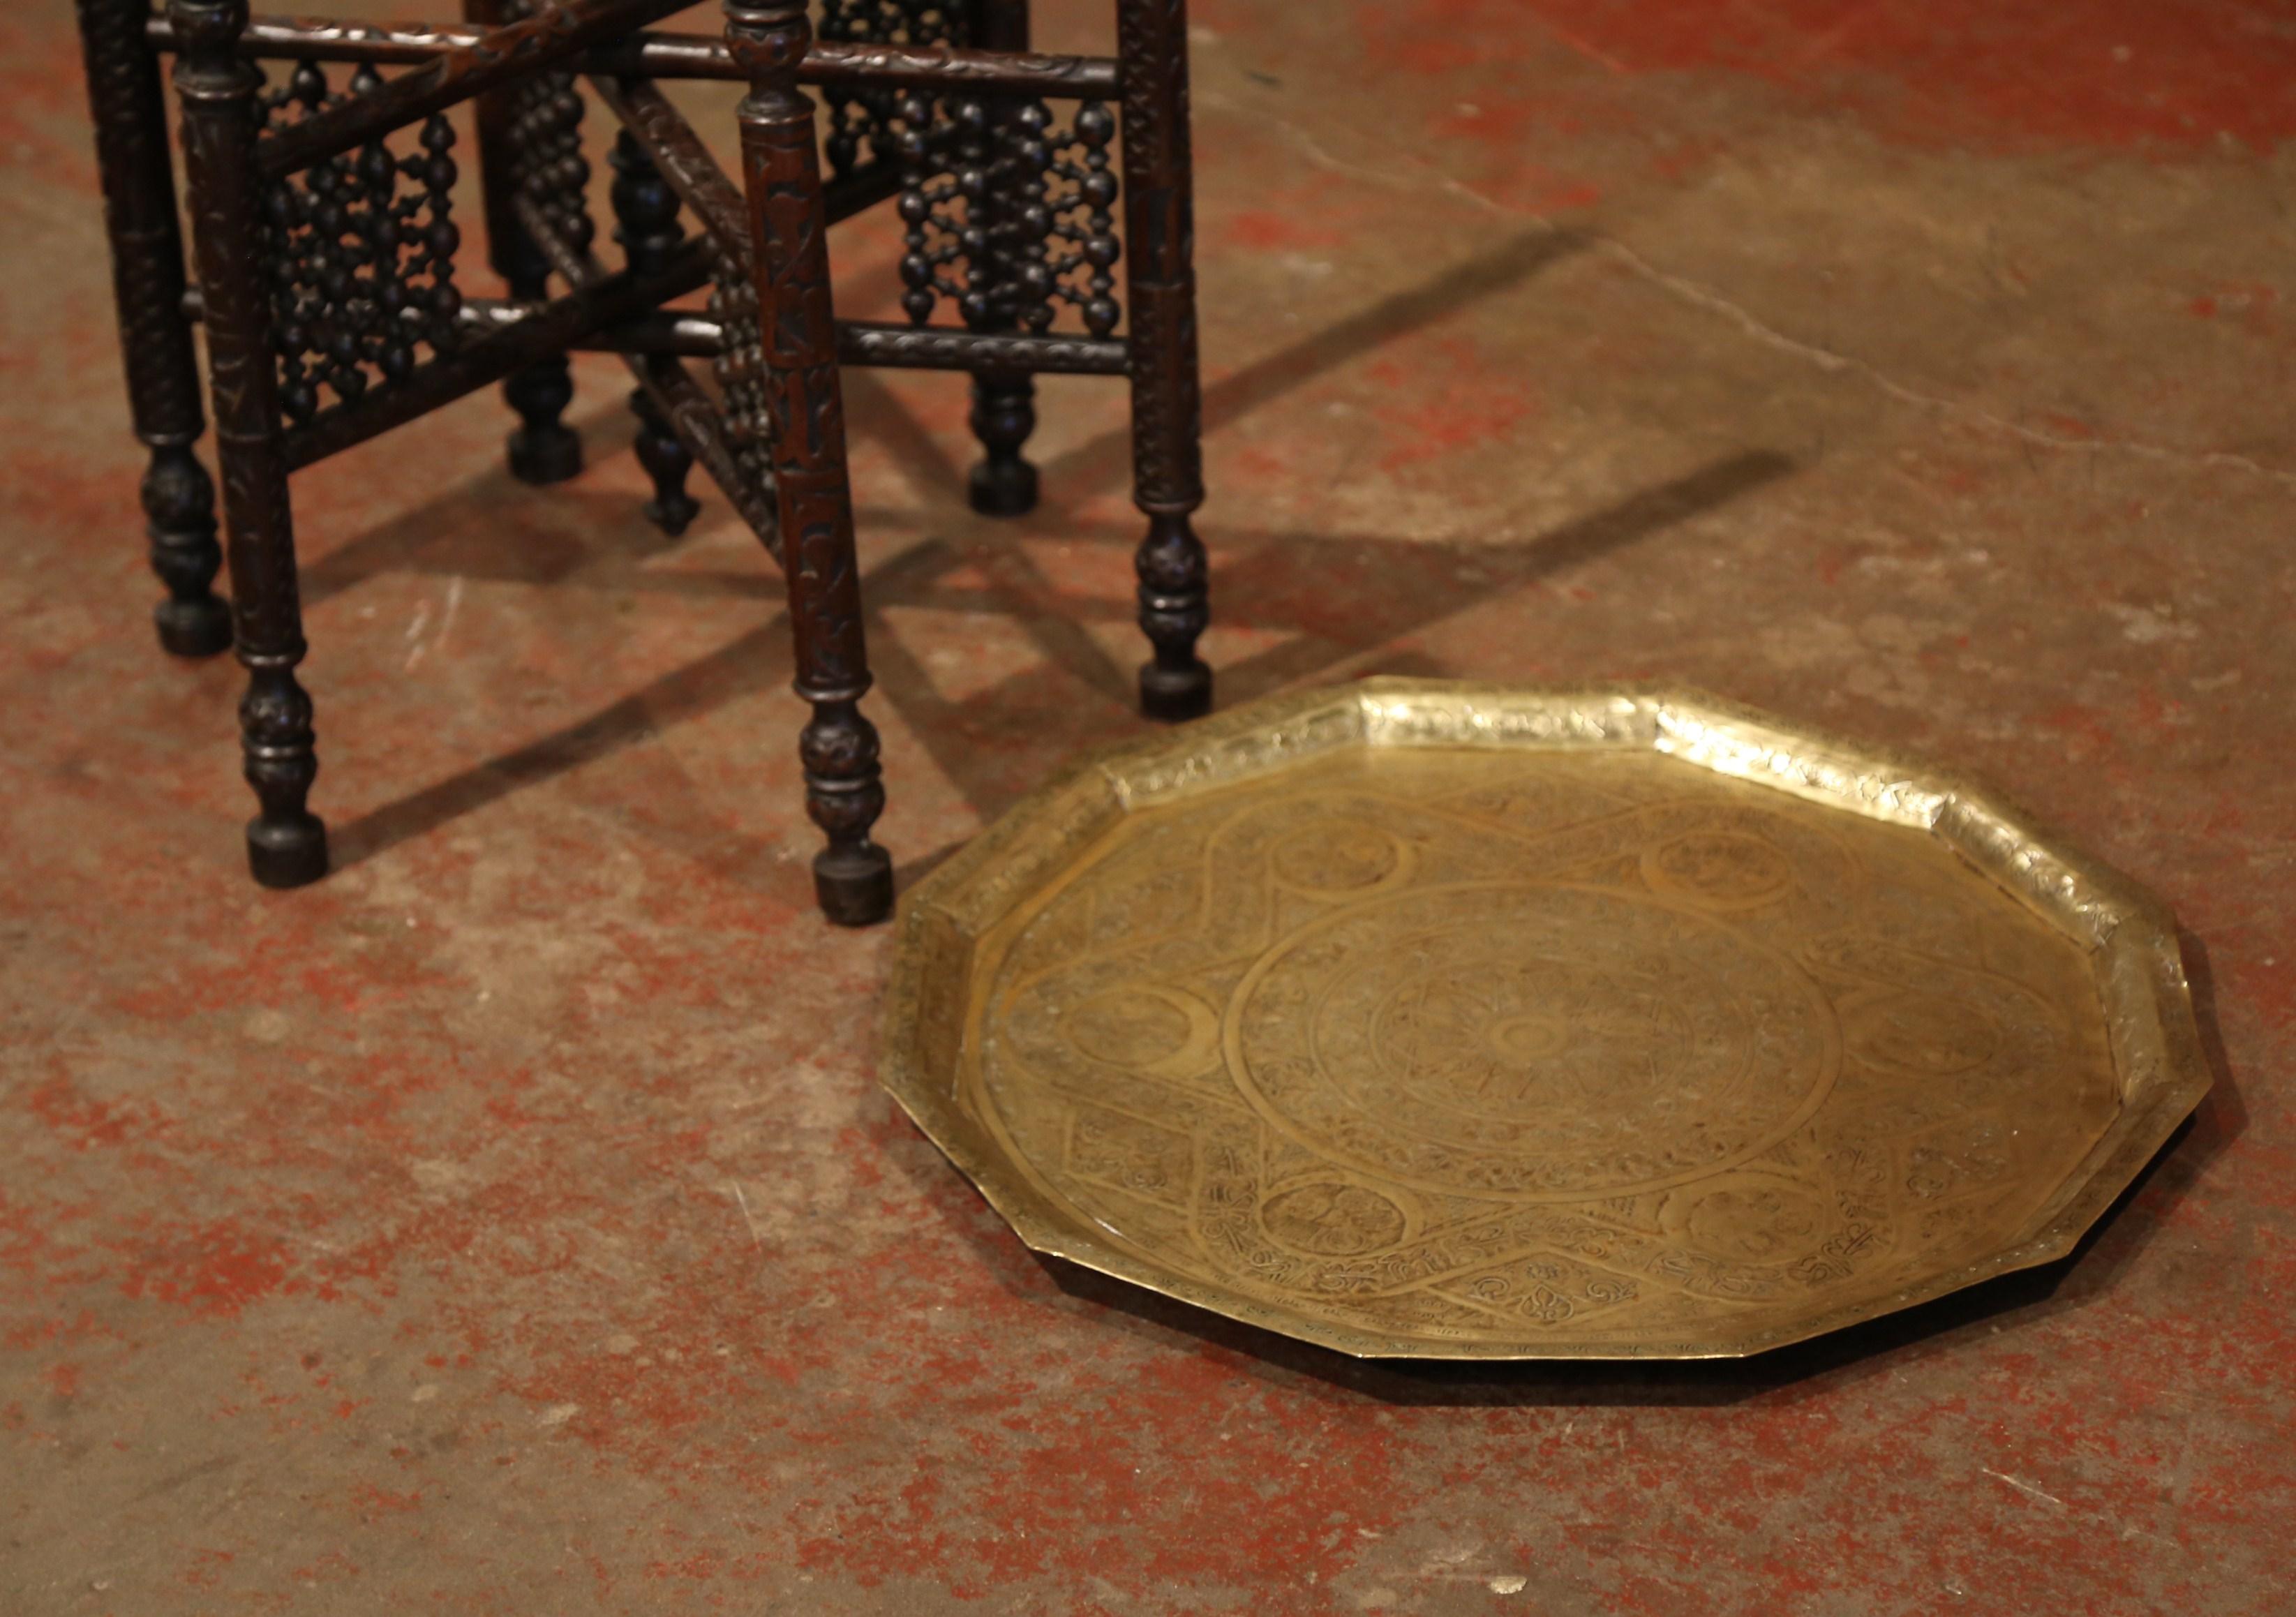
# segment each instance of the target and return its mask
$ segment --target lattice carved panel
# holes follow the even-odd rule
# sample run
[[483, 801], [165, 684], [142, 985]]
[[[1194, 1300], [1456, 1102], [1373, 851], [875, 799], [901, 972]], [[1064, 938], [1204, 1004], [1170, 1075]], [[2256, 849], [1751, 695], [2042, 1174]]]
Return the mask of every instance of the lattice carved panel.
[[1094, 337], [1111, 336], [1121, 318], [1113, 271], [1121, 253], [1114, 218], [1119, 185], [1111, 151], [1117, 120], [1105, 103], [1082, 101], [1062, 125], [1042, 101], [906, 94], [898, 111], [904, 185], [898, 206], [907, 233], [902, 266], [905, 309], [914, 324], [923, 326], [947, 300], [972, 329], [1047, 332], [1067, 314]]
[[521, 82], [511, 93], [512, 113], [509, 125], [507, 165], [515, 192], [532, 204], [561, 242], [577, 254], [586, 253], [595, 238], [595, 226], [589, 210], [588, 193], [593, 169], [584, 152], [582, 128], [586, 105], [574, 75], [544, 73]]
[[[458, 176], [455, 130], [445, 114], [435, 114], [411, 128], [322, 161], [273, 185], [266, 198], [266, 259], [272, 278], [273, 324], [283, 414], [298, 424], [317, 415], [328, 393], [347, 406], [406, 377], [419, 365], [422, 349], [442, 353], [455, 345], [462, 295], [455, 281], [454, 258], [462, 236], [452, 215], [451, 193]], [[338, 91], [319, 65], [305, 62], [261, 98], [266, 127], [275, 130], [380, 87], [383, 81], [371, 66], [361, 66]]]
[[[824, 42], [924, 47], [967, 45], [972, 42], [964, 10], [943, 0], [822, 0], [816, 20], [816, 36]], [[837, 86], [824, 91], [826, 129], [823, 148], [832, 182], [847, 179], [879, 165], [898, 161], [898, 115], [902, 94], [893, 89]]]
[[761, 496], [769, 497], [774, 488], [767, 395], [767, 376], [756, 292], [746, 265], [721, 255], [718, 260], [708, 308], [723, 331], [722, 347], [711, 367], [721, 393], [726, 441], [745, 480]]

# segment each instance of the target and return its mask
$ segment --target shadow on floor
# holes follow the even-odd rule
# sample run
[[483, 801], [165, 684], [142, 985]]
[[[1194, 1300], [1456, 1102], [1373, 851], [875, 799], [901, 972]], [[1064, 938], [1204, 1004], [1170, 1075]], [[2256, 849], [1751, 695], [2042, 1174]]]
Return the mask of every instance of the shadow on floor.
[[[994, 818], [1068, 752], [1109, 736], [1111, 723], [1131, 724], [1131, 672], [1112, 663], [1081, 624], [1130, 618], [1130, 601], [1065, 595], [1051, 588], [1015, 545], [967, 549], [929, 538], [870, 570], [862, 582], [878, 691], [981, 819]], [[1222, 703], [1231, 705], [1304, 680], [1372, 672], [1361, 658], [1459, 612], [1521, 590], [1561, 570], [1644, 541], [1789, 473], [1793, 463], [1772, 452], [1739, 453], [1517, 546], [1460, 547], [1410, 541], [1323, 541], [1309, 534], [1223, 534], [1235, 562], [1218, 579], [1222, 620], [1284, 637], [1218, 671]], [[784, 685], [791, 673], [780, 619], [734, 639], [587, 718], [368, 813], [332, 833], [340, 869], [522, 789], [587, 764], [737, 699]], [[955, 702], [943, 696], [886, 617], [900, 607], [1007, 616], [1023, 627], [1044, 661]], [[1314, 603], [1336, 593], [1349, 600], [1348, 641], [1336, 643], [1313, 631], [1328, 618]], [[1081, 710], [1050, 687], [1075, 681], [1103, 698], [1099, 709]], [[1065, 723], [1035, 727], [1016, 722], [1019, 712], [1043, 713], [1049, 701], [1068, 709]], [[985, 586], [947, 583], [960, 567], [988, 577]], [[1412, 671], [1445, 673], [1437, 661], [1418, 659]]]
[[[569, 483], [537, 491], [519, 483], [499, 464], [390, 521], [309, 560], [302, 570], [302, 600], [312, 606], [383, 572], [414, 570], [545, 585], [562, 583], [579, 574], [619, 576], [677, 544], [634, 517], [638, 501]], [[1513, 289], [1584, 244], [1567, 233], [1542, 230], [1520, 234], [1414, 288], [1393, 294], [1206, 387], [1202, 423], [1207, 432], [1258, 409], [1316, 378], [1483, 300]], [[943, 490], [961, 505], [966, 479], [940, 446], [870, 371], [854, 368], [842, 375], [849, 434], [884, 443], [920, 487]], [[1128, 433], [1119, 430], [1067, 451], [1042, 467], [1047, 495], [1067, 501], [1124, 484], [1129, 471]], [[629, 450], [633, 421], [619, 389], [605, 398], [585, 393], [573, 421], [594, 462]], [[767, 565], [756, 575], [724, 581], [732, 589], [779, 600], [781, 588]], [[499, 522], [480, 530], [468, 521], [473, 508], [498, 513]]]
[[[1111, 661], [1085, 626], [1131, 619], [1132, 601], [1058, 591], [1016, 541], [954, 543], [930, 537], [875, 566], [863, 580], [878, 688], [980, 818], [994, 817], [1060, 758], [1132, 718], [1134, 671]], [[1360, 673], [1382, 643], [1700, 515], [1793, 470], [1783, 455], [1757, 450], [1732, 456], [1521, 545], [1472, 549], [1390, 540], [1214, 529], [1217, 608], [1221, 622], [1260, 630], [1278, 642], [1219, 670], [1221, 702], [1231, 705], [1302, 680]], [[664, 593], [779, 596], [769, 568], [742, 575], [646, 570], [640, 564], [675, 544], [634, 520], [620, 498], [602, 516], [599, 493], [524, 491], [499, 469], [317, 559], [306, 572], [307, 599], [323, 600], [383, 570], [412, 568], [525, 582]], [[333, 832], [337, 866], [354, 865], [531, 784], [548, 780], [789, 677], [783, 619], [759, 626], [584, 719], [366, 813]], [[1579, 246], [1574, 237], [1533, 231], [1334, 324], [1211, 385], [1204, 396], [1207, 425], [1232, 420], [1407, 332], [1518, 285]], [[944, 698], [885, 617], [899, 607], [1008, 617], [1032, 640], [1044, 663], [955, 702]], [[865, 371], [848, 377], [854, 430], [889, 443], [922, 484], [956, 494], [964, 476], [895, 398]], [[1129, 461], [1125, 435], [1117, 432], [1080, 447], [1046, 467], [1046, 482], [1075, 494], [1121, 480]], [[1062, 539], [1130, 547], [1140, 529], [1131, 521], [1060, 523]], [[1313, 603], [1340, 596], [1348, 603], [1346, 642], [1324, 637]], [[755, 848], [728, 848], [711, 834], [711, 863], [782, 870]], [[505, 513], [499, 528], [472, 531], [466, 512], [474, 501]], [[601, 403], [582, 419], [591, 431], [625, 417], [618, 406]], [[1023, 722], [1048, 704], [1070, 717], [1050, 726]], [[939, 849], [903, 868], [913, 878], [947, 851]], [[1078, 711], [1070, 681], [1100, 700]], [[1419, 658], [1414, 671], [1445, 672], [1434, 660]], [[960, 570], [985, 583], [952, 583]]]

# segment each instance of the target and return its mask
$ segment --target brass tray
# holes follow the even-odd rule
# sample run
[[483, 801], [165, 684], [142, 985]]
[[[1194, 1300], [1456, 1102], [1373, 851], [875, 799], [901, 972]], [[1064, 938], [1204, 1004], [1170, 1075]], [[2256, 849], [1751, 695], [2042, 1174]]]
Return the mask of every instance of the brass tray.
[[1814, 1335], [2068, 1252], [2208, 1088], [2171, 918], [2157, 901], [2048, 839], [1983, 791], [1700, 695], [1650, 691], [1552, 692], [1378, 679], [1263, 702], [1099, 754], [1041, 789], [916, 888], [905, 907], [885, 1024], [882, 1077], [903, 1107], [1032, 1247], [1228, 1316], [1357, 1356], [1503, 1358], [1739, 1356]]

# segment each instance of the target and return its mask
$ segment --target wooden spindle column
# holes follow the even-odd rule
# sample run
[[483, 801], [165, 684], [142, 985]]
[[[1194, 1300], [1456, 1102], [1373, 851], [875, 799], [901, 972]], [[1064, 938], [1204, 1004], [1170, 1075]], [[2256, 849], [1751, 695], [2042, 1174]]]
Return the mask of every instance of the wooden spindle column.
[[1141, 710], [1149, 717], [1174, 721], [1199, 716], [1212, 706], [1212, 675], [1194, 649], [1210, 620], [1207, 556], [1189, 519], [1203, 499], [1200, 454], [1201, 397], [1198, 378], [1185, 0], [1117, 0], [1131, 353], [1130, 369], [1136, 504], [1149, 519], [1149, 529], [1136, 554], [1140, 624], [1155, 653], [1140, 673]]
[[238, 656], [250, 677], [240, 715], [245, 774], [260, 806], [247, 831], [250, 870], [264, 886], [290, 887], [317, 880], [328, 868], [324, 827], [305, 805], [317, 771], [311, 702], [293, 673], [305, 654], [288, 488], [288, 461], [280, 414], [256, 152], [261, 73], [236, 50], [248, 20], [247, 0], [169, 0], [168, 13], [180, 44], [173, 80], [183, 109], [184, 149], [208, 347]]
[[118, 320], [135, 431], [151, 454], [141, 488], [152, 569], [168, 591], [153, 612], [161, 647], [178, 656], [209, 656], [230, 648], [231, 612], [211, 589], [223, 557], [217, 540], [214, 484], [193, 447], [205, 427], [191, 325], [184, 311], [184, 261], [158, 60], [144, 37], [148, 0], [78, 0], [78, 8], [110, 243]]
[[799, 87], [796, 73], [812, 37], [804, 0], [726, 0], [726, 40], [750, 87], [738, 110], [772, 441], [770, 447], [794, 641], [797, 691], [814, 709], [800, 742], [810, 815], [829, 840], [814, 867], [819, 903], [831, 921], [856, 926], [888, 915], [893, 899], [890, 858], [869, 835], [883, 805], [877, 733], [857, 705], [873, 683], [867, 667], [847, 463], [846, 436], [826, 248], [826, 223], [813, 103]]

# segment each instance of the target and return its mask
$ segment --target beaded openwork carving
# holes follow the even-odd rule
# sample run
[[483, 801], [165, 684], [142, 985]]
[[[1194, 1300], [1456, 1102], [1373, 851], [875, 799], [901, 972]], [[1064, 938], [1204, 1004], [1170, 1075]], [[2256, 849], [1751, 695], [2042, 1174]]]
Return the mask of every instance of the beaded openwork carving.
[[722, 254], [717, 258], [709, 308], [721, 332], [720, 346], [711, 365], [720, 390], [726, 439], [742, 475], [755, 492], [769, 496], [774, 487], [767, 397], [767, 371], [763, 350], [755, 287], [745, 265]]
[[506, 167], [514, 190], [534, 206], [557, 239], [575, 254], [586, 252], [595, 239], [586, 196], [593, 170], [583, 152], [582, 127], [586, 105], [575, 76], [542, 74], [521, 82], [512, 93], [512, 114], [508, 131]]
[[1872, 1316], [2068, 1250], [2207, 1088], [2169, 923], [2151, 901], [2038, 840], [1979, 796], [1696, 701], [1374, 683], [1353, 692], [1287, 699], [1128, 750], [1032, 799], [914, 896], [885, 1037], [888, 1086], [1033, 1244], [1246, 1320], [1359, 1353], [1494, 1357], [1700, 1356], [1747, 1352]]
[[[860, 926], [891, 912], [893, 862], [870, 834], [883, 801], [853, 532], [840, 372], [873, 365], [967, 374], [980, 456], [964, 480], [973, 511], [1015, 518], [1037, 506], [1035, 379], [1050, 374], [1120, 378], [1131, 399], [1135, 501], [1149, 525], [1136, 554], [1144, 714], [1181, 720], [1210, 710], [1212, 675], [1193, 648], [1208, 620], [1203, 551], [1188, 521], [1201, 497], [1182, 0], [1115, 0], [1119, 56], [1032, 51], [1028, 0], [726, 0], [717, 31], [666, 29], [687, 0], [461, 0], [458, 19], [401, 22], [253, 14], [244, 0], [78, 0], [131, 401], [150, 458], [143, 490], [154, 568], [169, 590], [155, 618], [164, 646], [188, 657], [236, 644], [250, 672], [241, 725], [244, 769], [262, 810], [246, 832], [250, 874], [271, 887], [316, 882], [329, 867], [324, 826], [308, 802], [317, 772], [311, 703], [292, 673], [305, 652], [288, 480], [298, 471], [494, 386], [517, 418], [504, 444], [510, 474], [539, 488], [581, 475], [585, 436], [568, 422], [577, 351], [615, 354], [631, 376], [636, 458], [653, 486], [644, 514], [674, 538], [698, 515], [689, 477], [706, 474], [785, 572], [797, 689], [814, 710], [799, 743], [809, 816], [826, 837], [813, 874], [824, 915]], [[908, 322], [836, 316], [828, 226], [905, 193]], [[456, 283], [456, 131], [467, 131], [484, 225], [487, 283], [467, 300]], [[204, 331], [235, 601], [216, 598], [215, 483], [201, 469], [194, 322]], [[664, 87], [681, 79], [737, 83], [738, 172]], [[616, 122], [611, 189], [594, 218], [583, 123], [591, 100]], [[184, 187], [176, 188], [162, 71], [176, 87]], [[1120, 161], [1127, 221], [1120, 255], [1116, 218]], [[198, 285], [184, 284], [184, 218]], [[685, 300], [714, 282], [708, 314]]]
[[968, 326], [977, 330], [1048, 331], [1065, 308], [1095, 338], [1111, 335], [1121, 319], [1113, 272], [1120, 253], [1114, 213], [1119, 187], [1111, 152], [1117, 120], [1104, 103], [1083, 100], [1062, 126], [1044, 102], [908, 94], [898, 107], [903, 186], [898, 205], [906, 232], [902, 269], [905, 309], [914, 324], [926, 324], [943, 300], [954, 303]]
[[[272, 186], [266, 198], [266, 259], [272, 280], [273, 342], [279, 364], [281, 408], [290, 422], [308, 423], [322, 409], [324, 390], [347, 406], [413, 373], [424, 348], [442, 352], [455, 347], [462, 296], [453, 278], [461, 231], [450, 214], [457, 173], [455, 128], [442, 113], [430, 117], [408, 132], [414, 150], [403, 152], [379, 140], [326, 160]], [[261, 99], [266, 127], [276, 128], [380, 87], [383, 79], [369, 66], [355, 71], [345, 92], [333, 89], [321, 66], [305, 62]]]
[[[963, 46], [971, 43], [963, 7], [939, 0], [820, 0], [816, 24], [816, 37], [828, 43], [917, 47]], [[826, 119], [822, 148], [832, 182], [850, 179], [898, 160], [895, 121], [901, 97], [897, 90], [855, 82], [831, 86], [823, 96]]]

